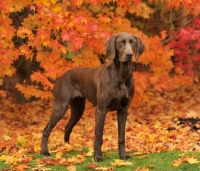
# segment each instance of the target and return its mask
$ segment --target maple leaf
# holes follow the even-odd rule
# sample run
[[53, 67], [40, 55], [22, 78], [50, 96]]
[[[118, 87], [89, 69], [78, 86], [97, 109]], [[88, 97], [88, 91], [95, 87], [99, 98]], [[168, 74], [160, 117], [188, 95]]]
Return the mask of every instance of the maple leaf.
[[0, 96], [2, 97], [6, 97], [6, 91], [0, 90]]
[[40, 144], [36, 144], [35, 146], [34, 144], [34, 150], [35, 152], [39, 152], [41, 148]]
[[180, 34], [179, 37], [183, 37], [182, 38], [187, 40], [191, 38], [191, 33], [187, 30], [182, 28], [181, 30], [180, 28], [180, 32], [179, 30]]
[[113, 168], [111, 166], [110, 168], [106, 167], [101, 167], [99, 166], [95, 168], [95, 170], [100, 171], [113, 171]]
[[30, 170], [37, 171], [46, 171], [53, 170], [51, 168], [47, 168], [42, 165], [38, 164], [40, 165], [36, 165], [38, 166], [33, 168]]
[[140, 169], [140, 167], [137, 167], [135, 171], [149, 171], [149, 169], [144, 167], [145, 168]]
[[69, 165], [71, 166], [67, 166], [67, 171], [76, 171], [76, 169], [75, 165]]
[[29, 6], [30, 10], [36, 11], [34, 10], [36, 10], [36, 6], [32, 5]]
[[188, 157], [190, 158], [187, 158], [187, 162], [190, 164], [196, 164], [200, 162], [200, 160], [199, 162], [196, 158], [192, 157]]
[[61, 159], [63, 154], [62, 152], [57, 152], [56, 155], [56, 159]]
[[117, 159], [115, 159], [114, 162], [111, 163], [112, 165], [117, 166], [124, 166], [133, 165], [133, 163], [132, 162], [128, 162], [123, 160]]
[[18, 137], [17, 142], [18, 143], [23, 146], [27, 141], [25, 137]]
[[96, 166], [97, 167], [95, 163], [91, 163], [93, 164], [88, 164], [87, 167], [88, 169], [95, 170]]
[[28, 37], [31, 33], [32, 35], [32, 31], [30, 29], [22, 27], [20, 27], [17, 32], [17, 36], [21, 37], [22, 38]]
[[92, 156], [93, 156], [94, 150], [90, 148], [88, 152], [86, 154], [87, 157]]
[[167, 33], [166, 30], [163, 30], [161, 33], [161, 39], [163, 40], [167, 37]]
[[80, 37], [77, 37], [72, 40], [72, 44], [70, 48], [72, 50], [70, 51], [75, 51], [81, 49], [83, 45], [84, 39]]
[[19, 164], [17, 165], [12, 166], [12, 169], [15, 170], [23, 170], [21, 171], [26, 170], [32, 167], [28, 164]]
[[80, 7], [82, 5], [83, 1], [84, 0], [72, 0], [72, 4], [78, 7]]
[[130, 13], [134, 13], [138, 16], [140, 16], [144, 18], [149, 18], [151, 13], [154, 11], [145, 3], [139, 3], [139, 1], [137, 5], [135, 5], [135, 2], [133, 5], [129, 6], [128, 12], [129, 11]]
[[106, 24], [111, 22], [112, 21], [111, 18], [103, 14], [99, 14], [98, 16], [98, 20], [102, 23], [105, 23]]
[[16, 71], [16, 69], [11, 66], [7, 66], [9, 67], [4, 68], [4, 75], [9, 76], [7, 77], [11, 77]]
[[70, 39], [70, 35], [65, 31], [63, 31], [61, 35], [62, 41], [65, 41]]
[[187, 161], [186, 160], [185, 158], [181, 158], [181, 159], [174, 160], [172, 164], [174, 167], [178, 167], [179, 166], [183, 163]]
[[8, 5], [7, 6], [6, 2], [2, 1], [1, 3], [0, 1], [0, 9], [6, 13], [9, 13], [10, 11]]

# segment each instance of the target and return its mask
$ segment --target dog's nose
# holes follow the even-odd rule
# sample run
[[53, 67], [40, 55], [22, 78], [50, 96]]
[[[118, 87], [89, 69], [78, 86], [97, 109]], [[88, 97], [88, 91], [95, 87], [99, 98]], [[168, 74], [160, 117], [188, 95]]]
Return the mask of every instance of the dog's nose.
[[133, 55], [133, 52], [127, 52], [126, 55], [127, 58], [131, 59]]

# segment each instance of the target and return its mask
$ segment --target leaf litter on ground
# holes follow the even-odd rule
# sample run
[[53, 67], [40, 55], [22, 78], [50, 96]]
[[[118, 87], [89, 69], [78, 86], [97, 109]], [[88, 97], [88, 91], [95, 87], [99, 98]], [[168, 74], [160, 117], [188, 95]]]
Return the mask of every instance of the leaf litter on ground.
[[[149, 91], [145, 97], [145, 102], [140, 104], [133, 101], [129, 111], [126, 129], [126, 145], [127, 151], [132, 152], [132, 155], [140, 154], [144, 154], [174, 150], [178, 150], [190, 152], [200, 152], [200, 104], [200, 87], [197, 83], [195, 86], [162, 93]], [[0, 122], [1, 126], [0, 133], [0, 141], [1, 139], [0, 149], [1, 153], [0, 160], [12, 165], [14, 171], [18, 166], [21, 169], [30, 167], [27, 163], [35, 158], [32, 154], [39, 153], [40, 149], [42, 131], [49, 120], [52, 110], [53, 100], [39, 100], [24, 104], [15, 104], [12, 99], [1, 98], [0, 101], [1, 105], [0, 116]], [[95, 116], [95, 109], [91, 104], [87, 103], [85, 113], [79, 122], [74, 128], [70, 138], [71, 145], [64, 143], [64, 128], [70, 117], [70, 110], [67, 111], [64, 117], [56, 126], [52, 132], [49, 141], [49, 145], [50, 153], [55, 154], [55, 158], [48, 158], [38, 159], [38, 167], [43, 167], [40, 165], [54, 165], [59, 164], [73, 167], [75, 164], [85, 162], [86, 158], [93, 155], [93, 148]], [[117, 117], [115, 112], [109, 112], [106, 117], [103, 141], [103, 151], [114, 150], [118, 149], [117, 134]], [[173, 162], [174, 166], [187, 162], [191, 164], [200, 162], [193, 156], [193, 158], [181, 158]], [[72, 156], [64, 156], [71, 151], [80, 151], [80, 154]], [[81, 148], [88, 148], [89, 152], [82, 152]], [[113, 165], [120, 165], [120, 161], [113, 161]]]

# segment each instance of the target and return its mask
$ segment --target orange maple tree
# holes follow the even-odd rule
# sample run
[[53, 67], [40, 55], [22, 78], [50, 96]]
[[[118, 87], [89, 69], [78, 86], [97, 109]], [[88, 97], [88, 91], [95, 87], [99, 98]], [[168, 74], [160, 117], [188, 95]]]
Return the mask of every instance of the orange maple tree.
[[[34, 96], [37, 98], [51, 98], [51, 91], [53, 84], [49, 82], [49, 78], [57, 79], [64, 72], [72, 68], [87, 66], [99, 66], [104, 58], [105, 53], [104, 49], [104, 45], [106, 41], [113, 33], [117, 33], [125, 31], [138, 35], [143, 41], [146, 47], [145, 52], [139, 60], [142, 65], [146, 66], [150, 66], [148, 72], [135, 72], [135, 84], [141, 86], [136, 86], [136, 92], [135, 101], [148, 100], [148, 95], [144, 92], [151, 88], [160, 91], [178, 88], [184, 85], [189, 85], [193, 83], [193, 78], [186, 75], [181, 67], [174, 68], [174, 64], [171, 59], [174, 54], [173, 48], [168, 45], [163, 45], [163, 40], [168, 36], [164, 30], [159, 35], [151, 36], [146, 35], [135, 27], [132, 27], [130, 19], [125, 16], [128, 13], [134, 14], [139, 17], [148, 18], [154, 10], [144, 2], [140, 0], [82, 0], [64, 0], [60, 1], [56, 0], [20, 0], [19, 2], [12, 0], [0, 1], [0, 66], [0, 85], [2, 85], [5, 77], [10, 77], [16, 74], [17, 68], [14, 64], [22, 57], [29, 61], [33, 61], [37, 62], [39, 66], [37, 70], [32, 71], [30, 75], [31, 84], [26, 82], [16, 84], [16, 88], [28, 99]], [[191, 0], [165, 1], [149, 0], [149, 3], [163, 3], [169, 8], [177, 8], [183, 6], [187, 14], [198, 15], [199, 0]], [[17, 13], [20, 20], [20, 14], [26, 11], [26, 16], [22, 17], [18, 26], [14, 25], [14, 18]], [[22, 43], [18, 44], [14, 40], [22, 40]], [[5, 91], [0, 91], [0, 95], [5, 95]], [[174, 69], [173, 75], [170, 73]]]

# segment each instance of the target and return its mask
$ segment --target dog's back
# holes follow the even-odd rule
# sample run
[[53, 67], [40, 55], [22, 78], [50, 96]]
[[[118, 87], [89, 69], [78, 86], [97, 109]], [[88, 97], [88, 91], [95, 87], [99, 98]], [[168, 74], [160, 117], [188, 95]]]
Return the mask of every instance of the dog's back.
[[101, 67], [91, 67], [89, 68], [78, 68], [70, 70], [65, 73], [56, 81], [53, 92], [55, 97], [55, 93], [57, 97], [63, 97], [63, 101], [65, 99], [73, 99], [79, 97], [85, 98], [89, 100], [92, 104], [96, 105], [96, 98], [97, 86], [97, 82], [99, 74], [99, 68]]

